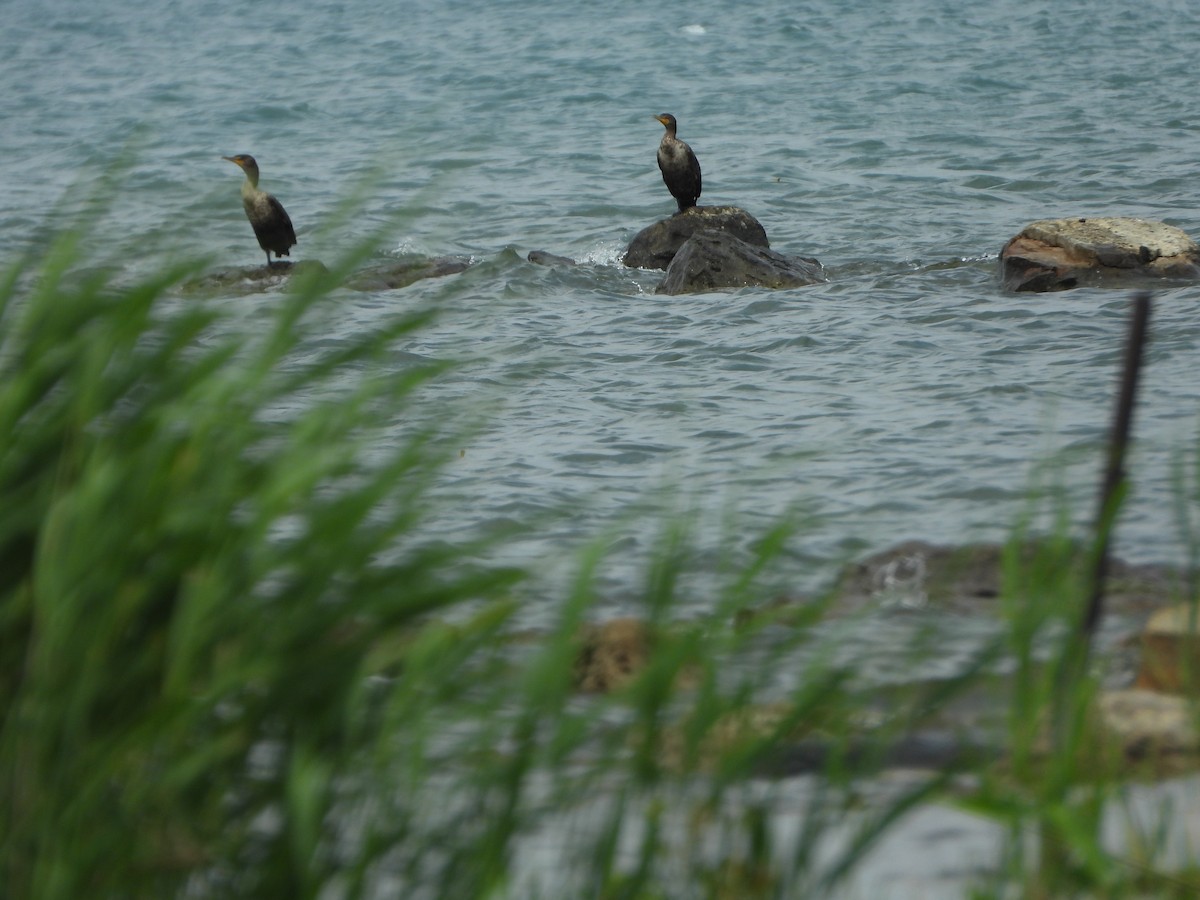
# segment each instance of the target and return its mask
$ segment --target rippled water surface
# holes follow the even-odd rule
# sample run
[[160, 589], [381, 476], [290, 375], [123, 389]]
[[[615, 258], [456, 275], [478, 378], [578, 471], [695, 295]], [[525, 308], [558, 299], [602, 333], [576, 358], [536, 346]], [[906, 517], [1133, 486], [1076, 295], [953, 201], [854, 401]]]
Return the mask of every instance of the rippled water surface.
[[[445, 312], [397, 353], [397, 368], [416, 358], [461, 360], [463, 365], [426, 392], [422, 415], [487, 415], [486, 429], [448, 451], [446, 535], [533, 523], [510, 547], [524, 561], [560, 561], [587, 540], [608, 539], [615, 548], [605, 576], [613, 603], [624, 604], [661, 529], [662, 512], [688, 511], [711, 558], [743, 550], [775, 517], [798, 510], [805, 525], [789, 547], [785, 580], [819, 582], [839, 560], [910, 537], [954, 541], [1002, 538], [1040, 490], [1062, 488], [1076, 522], [1089, 519], [1127, 308], [1126, 293], [1089, 289], [1048, 296], [1005, 295], [995, 277], [998, 248], [1029, 220], [1064, 215], [1136, 215], [1165, 220], [1197, 235], [1195, 47], [1200, 46], [1200, 13], [1184, 2], [1058, 4], [921, 2], [612, 4], [421, 0], [406, 3], [297, 1], [285, 8], [234, 7], [211, 0], [75, 4], [9, 0], [0, 44], [0, 248], [21, 249], [68, 190], [79, 191], [126, 148], [137, 158], [108, 234], [133, 270], [181, 247], [230, 266], [261, 259], [236, 197], [240, 175], [221, 155], [252, 152], [298, 227], [296, 259], [329, 258], [365, 239], [380, 252], [471, 256], [469, 272], [389, 292], [341, 294], [329, 341], [431, 301]], [[776, 250], [819, 257], [830, 283], [796, 290], [656, 297], [658, 274], [620, 268], [617, 256], [635, 231], [673, 210], [654, 163], [661, 111], [673, 112], [704, 166], [704, 203], [740, 205], [762, 220]], [[1132, 468], [1135, 492], [1119, 531], [1119, 551], [1129, 559], [1182, 561], [1176, 499], [1195, 458], [1200, 287], [1168, 286], [1159, 292]], [[254, 321], [277, 300], [271, 293], [219, 299]], [[334, 225], [337, 204], [364, 184], [372, 185], [357, 219]], [[524, 259], [535, 248], [581, 259], [576, 269], [537, 267]]]

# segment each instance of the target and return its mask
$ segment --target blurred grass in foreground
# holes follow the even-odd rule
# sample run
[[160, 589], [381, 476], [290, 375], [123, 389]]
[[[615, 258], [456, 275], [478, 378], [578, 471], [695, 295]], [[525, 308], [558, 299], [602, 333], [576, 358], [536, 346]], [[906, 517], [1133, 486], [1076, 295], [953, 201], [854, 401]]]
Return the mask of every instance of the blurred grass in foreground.
[[[75, 267], [85, 233], [76, 230], [5, 273], [0, 293], [0, 883], [10, 897], [492, 897], [567, 897], [829, 897], [882, 837], [923, 801], [950, 796], [1010, 828], [1014, 855], [995, 897], [1030, 877], [1021, 834], [1032, 826], [1047, 828], [1067, 861], [1055, 883], [1120, 893], [1130, 874], [1097, 847], [1097, 822], [1109, 788], [1103, 765], [1079, 771], [1088, 739], [1080, 727], [1049, 762], [1037, 751], [1037, 726], [1051, 708], [1051, 683], [1035, 650], [1051, 617], [1069, 618], [1076, 587], [1055, 581], [1065, 567], [1051, 558], [1011, 569], [1007, 632], [954, 679], [914, 689], [894, 704], [863, 752], [863, 719], [879, 716], [826, 646], [800, 649], [824, 611], [818, 602], [780, 629], [766, 616], [732, 629], [734, 614], [763, 598], [755, 585], [792, 534], [784, 525], [761, 537], [757, 557], [727, 576], [725, 602], [703, 621], [673, 622], [677, 583], [689, 560], [687, 531], [668, 527], [640, 597], [656, 642], [645, 674], [613, 697], [581, 698], [571, 690], [578, 629], [588, 614], [599, 551], [582, 555], [575, 591], [563, 600], [555, 630], [527, 644], [506, 636], [523, 572], [474, 564], [478, 548], [431, 542], [422, 535], [437, 511], [428, 498], [446, 445], [430, 427], [398, 443], [378, 424], [413, 406], [439, 366], [388, 371], [380, 360], [392, 342], [426, 323], [426, 314], [397, 315], [388, 326], [312, 358], [296, 352], [312, 333], [330, 289], [362, 254], [260, 302], [276, 306], [270, 330], [246, 336], [214, 305], [179, 302], [172, 293], [197, 267], [180, 264], [119, 288], [105, 272]], [[886, 764], [885, 748], [978, 681], [1002, 654], [1016, 662], [1007, 768], [973, 762], [976, 787], [949, 791], [963, 766], [949, 765], [862, 805], [856, 784]], [[813, 734], [825, 749], [792, 836], [783, 838], [771, 821], [789, 802], [759, 776]], [[551, 858], [566, 870], [538, 872], [538, 838], [557, 844]], [[793, 686], [779, 697], [780, 671]]]
[[[0, 744], [0, 881], [12, 897], [165, 896], [201, 872], [215, 895], [307, 896], [347, 865], [329, 849], [329, 812], [354, 797], [345, 774], [366, 765], [400, 719], [368, 679], [421, 652], [420, 616], [450, 605], [502, 597], [518, 573], [480, 569], [420, 540], [424, 494], [436, 469], [425, 432], [380, 453], [378, 422], [438, 369], [382, 372], [371, 362], [390, 341], [422, 324], [424, 315], [398, 316], [388, 327], [307, 363], [289, 362], [325, 292], [313, 282], [281, 297], [269, 332], [242, 337], [210, 306], [162, 302], [196, 267], [182, 264], [116, 289], [105, 272], [72, 265], [85, 242], [82, 231], [56, 237], [42, 260], [13, 266], [0, 289], [0, 708], [4, 710]], [[422, 657], [422, 676], [441, 682], [497, 625], [493, 614], [460, 626], [453, 654]], [[366, 373], [349, 389], [333, 381], [341, 369], [356, 364]]]

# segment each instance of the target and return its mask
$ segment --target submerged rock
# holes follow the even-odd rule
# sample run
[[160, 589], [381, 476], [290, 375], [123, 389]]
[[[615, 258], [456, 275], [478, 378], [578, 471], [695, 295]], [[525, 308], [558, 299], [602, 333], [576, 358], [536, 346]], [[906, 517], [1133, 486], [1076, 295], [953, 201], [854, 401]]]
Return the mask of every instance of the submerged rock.
[[[1019, 552], [1015, 569], [1009, 562], [1010, 548], [1000, 543], [941, 545], [912, 539], [845, 566], [822, 602], [810, 596], [784, 596], [738, 613], [734, 622], [739, 627], [765, 621], [806, 628], [825, 612], [834, 616], [857, 615], [879, 611], [900, 612], [931, 610], [961, 614], [996, 614], [1004, 591], [1030, 596], [1036, 592], [1058, 601], [1061, 587], [1074, 590], [1077, 601], [1083, 598], [1078, 589], [1083, 583], [1092, 560], [1085, 547], [1052, 542], [1028, 542]], [[1162, 564], [1130, 564], [1112, 557], [1108, 565], [1104, 606], [1104, 613], [1140, 619], [1173, 603], [1184, 583], [1184, 573]], [[1069, 615], [1077, 610], [1062, 610]]]
[[673, 295], [751, 286], [774, 288], [788, 288], [820, 283], [826, 280], [823, 268], [817, 260], [809, 258], [791, 258], [763, 246], [752, 245], [728, 233], [703, 231], [695, 234], [687, 240], [675, 255], [667, 269], [666, 276], [656, 289], [656, 293]]
[[[273, 263], [269, 268], [265, 266], [231, 268], [214, 271], [189, 284], [186, 289], [190, 293], [214, 294], [219, 293], [239, 295], [266, 291], [284, 285], [300, 275], [328, 274], [328, 269], [315, 259], [293, 263], [284, 261]], [[419, 280], [444, 276], [462, 272], [470, 266], [470, 260], [454, 257], [415, 257], [388, 261], [357, 271], [344, 283], [347, 288], [364, 292], [389, 290], [406, 286]]]
[[554, 254], [547, 251], [538, 250], [534, 250], [527, 255], [527, 259], [530, 263], [547, 266], [559, 266], [572, 267], [578, 265], [577, 261], [571, 258]]
[[680, 247], [699, 231], [716, 232], [730, 235], [753, 246], [768, 248], [769, 244], [765, 230], [755, 218], [741, 208], [729, 207], [693, 207], [645, 228], [634, 237], [622, 257], [622, 264], [628, 267], [666, 270]]
[[1001, 277], [1008, 290], [1045, 292], [1069, 289], [1083, 284], [1126, 283], [1130, 277], [1144, 277], [1193, 279], [1200, 278], [1200, 246], [1181, 230], [1164, 223], [1133, 218], [1110, 217], [1106, 218], [1073, 218], [1033, 222], [1007, 243], [1000, 253]]
[[413, 257], [379, 264], [355, 274], [347, 283], [348, 288], [364, 292], [390, 290], [407, 286], [420, 280], [447, 276], [465, 271], [471, 264], [469, 260], [461, 257]]

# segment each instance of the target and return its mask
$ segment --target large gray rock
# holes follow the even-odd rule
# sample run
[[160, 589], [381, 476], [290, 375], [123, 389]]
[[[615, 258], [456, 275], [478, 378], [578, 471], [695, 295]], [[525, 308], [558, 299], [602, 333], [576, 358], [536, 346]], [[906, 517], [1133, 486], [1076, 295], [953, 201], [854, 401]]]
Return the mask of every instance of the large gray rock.
[[675, 255], [667, 269], [666, 276], [656, 289], [656, 293], [673, 295], [711, 291], [750, 286], [773, 288], [797, 287], [825, 281], [824, 269], [816, 259], [785, 256], [763, 246], [754, 245], [725, 232], [702, 231], [695, 234], [685, 242]]
[[1184, 231], [1164, 223], [1133, 218], [1110, 217], [1106, 218], [1073, 218], [1033, 222], [1007, 243], [1000, 254], [1001, 273], [1005, 288], [1016, 291], [1052, 291], [1068, 289], [1084, 284], [1127, 283], [1130, 277], [1200, 279], [1200, 247]]
[[719, 232], [729, 234], [751, 245], [767, 248], [769, 244], [765, 230], [755, 218], [739, 207], [693, 207], [643, 229], [633, 239], [622, 257], [623, 265], [630, 267], [665, 270], [679, 249], [696, 233], [702, 231]]

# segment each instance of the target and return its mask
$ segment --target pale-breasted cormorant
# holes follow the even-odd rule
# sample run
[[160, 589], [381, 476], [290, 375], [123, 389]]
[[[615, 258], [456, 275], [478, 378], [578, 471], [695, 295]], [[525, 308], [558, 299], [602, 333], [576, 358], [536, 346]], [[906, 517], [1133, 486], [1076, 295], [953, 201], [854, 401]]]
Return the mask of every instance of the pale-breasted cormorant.
[[654, 117], [667, 128], [657, 151], [657, 160], [664, 182], [677, 202], [681, 212], [695, 205], [701, 193], [701, 169], [696, 156], [690, 146], [676, 137], [677, 124], [674, 116], [665, 113]]
[[268, 268], [272, 265], [270, 253], [275, 252], [277, 258], [290, 255], [289, 248], [297, 243], [293, 225], [288, 215], [276, 197], [258, 189], [259, 169], [255, 160], [251, 155], [240, 154], [230, 157], [221, 157], [236, 164], [245, 172], [246, 178], [241, 187], [241, 194], [244, 208], [261, 248], [266, 252]]

